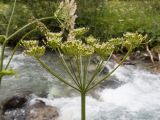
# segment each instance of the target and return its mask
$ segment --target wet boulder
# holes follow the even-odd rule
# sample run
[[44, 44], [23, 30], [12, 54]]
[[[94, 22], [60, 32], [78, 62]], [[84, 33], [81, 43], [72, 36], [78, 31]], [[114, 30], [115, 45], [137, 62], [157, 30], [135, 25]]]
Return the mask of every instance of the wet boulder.
[[119, 87], [124, 84], [126, 83], [122, 81], [120, 81], [115, 77], [113, 76], [111, 77], [107, 80], [106, 80], [100, 84], [100, 88], [102, 88], [105, 89], [103, 88], [115, 89]]
[[5, 99], [2, 105], [2, 118], [0, 119], [5, 120], [25, 120], [25, 111], [24, 109], [27, 102], [27, 97], [23, 95], [19, 96], [18, 95], [14, 95], [12, 96], [11, 96]]
[[56, 107], [45, 105], [45, 102], [41, 101], [43, 100], [38, 100], [38, 98], [35, 103], [29, 106], [26, 111], [26, 120], [56, 120], [56, 119], [58, 116], [59, 115]]
[[100, 73], [100, 75], [105, 75], [109, 73], [109, 69], [105, 66]]
[[22, 108], [25, 104], [27, 102], [27, 98], [23, 96], [13, 96], [13, 97], [9, 99], [4, 103], [3, 107], [3, 111], [5, 111], [18, 108]]
[[[34, 97], [32, 96], [14, 96], [5, 100], [4, 104], [3, 105], [2, 114], [2, 118], [1, 116], [0, 120], [54, 120], [59, 116], [58, 111], [56, 107], [46, 105], [42, 100], [32, 98]], [[34, 99], [34, 103], [32, 102], [30, 102]], [[33, 104], [30, 104], [31, 103]]]

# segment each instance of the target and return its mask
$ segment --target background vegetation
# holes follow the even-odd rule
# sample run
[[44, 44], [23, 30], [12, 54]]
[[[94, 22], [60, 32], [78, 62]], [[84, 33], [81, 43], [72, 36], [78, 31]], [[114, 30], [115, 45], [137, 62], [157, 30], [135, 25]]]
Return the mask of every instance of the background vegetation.
[[[78, 14], [77, 25], [79, 27], [84, 26], [90, 28], [89, 33], [93, 34], [94, 36], [99, 38], [105, 41], [110, 38], [120, 36], [124, 33], [128, 31], [133, 32], [137, 31], [143, 34], [148, 34], [150, 39], [152, 39], [152, 43], [150, 43], [150, 47], [151, 46], [159, 44], [160, 38], [160, 0], [140, 0], [142, 1], [136, 0], [93, 0], [81, 0], [77, 0], [78, 7], [77, 14]], [[25, 24], [29, 22], [33, 16], [37, 18], [54, 15], [53, 14], [56, 9], [59, 0], [45, 0], [21, 0], [18, 4], [12, 25], [10, 33], [14, 31]], [[11, 10], [11, 5], [12, 0], [0, 0], [0, 34], [4, 34], [5, 30]], [[57, 22], [49, 20], [44, 22], [50, 30], [53, 31], [60, 29], [56, 26], [59, 26]], [[40, 32], [35, 32], [36, 36], [40, 39], [41, 37]], [[21, 34], [15, 38], [13, 38], [18, 40]], [[29, 36], [33, 39], [33, 35]], [[31, 29], [30, 27], [28, 30], [24, 31], [25, 32]]]

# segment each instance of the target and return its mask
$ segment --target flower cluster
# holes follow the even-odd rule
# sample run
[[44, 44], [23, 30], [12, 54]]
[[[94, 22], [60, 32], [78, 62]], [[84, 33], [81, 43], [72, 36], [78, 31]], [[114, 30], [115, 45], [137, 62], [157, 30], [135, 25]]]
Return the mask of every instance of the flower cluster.
[[108, 42], [104, 43], [100, 44], [101, 43], [94, 44], [95, 53], [101, 57], [101, 58], [105, 59], [112, 53], [113, 53], [115, 47], [113, 46], [115, 45], [113, 45]]
[[124, 44], [123, 43], [123, 38], [113, 38], [109, 40], [108, 40], [110, 44], [117, 46]]
[[92, 46], [98, 42], [98, 40], [92, 36], [90, 36], [86, 38], [86, 42], [88, 45], [92, 45]]
[[[114, 51], [119, 50], [117, 49], [119, 46], [123, 46], [128, 49], [131, 48], [133, 49], [143, 42], [143, 40], [146, 38], [140, 34], [136, 33], [127, 33], [122, 36], [124, 37], [118, 38], [113, 38], [109, 40], [106, 42], [100, 43], [99, 40], [98, 40], [92, 36], [87, 37], [84, 43], [80, 40], [72, 39], [73, 40], [68, 40], [64, 42], [62, 42], [62, 34], [60, 33], [52, 33], [50, 32], [46, 34], [47, 42], [46, 41], [46, 46], [56, 50], [57, 48], [62, 51], [63, 54], [74, 57], [75, 56], [90, 56], [94, 54], [98, 55], [99, 56], [104, 59], [108, 58]], [[32, 41], [22, 41], [22, 46], [26, 49], [24, 52], [25, 54], [36, 57], [40, 57], [44, 54], [45, 50], [45, 47], [43, 46], [38, 46], [38, 42], [34, 40], [30, 40]], [[82, 31], [79, 33], [83, 33], [83, 30], [86, 30], [84, 29], [77, 29], [74, 34], [78, 34], [76, 32], [78, 31]]]
[[46, 34], [47, 41], [46, 44], [49, 48], [53, 49], [57, 49], [55, 48], [60, 47], [62, 38], [62, 34], [60, 33], [52, 33], [50, 32]]
[[61, 50], [62, 50], [64, 54], [71, 56], [88, 56], [93, 54], [94, 52], [94, 48], [91, 46], [87, 45], [83, 43], [81, 42], [83, 41], [77, 40], [72, 40], [64, 42], [61, 46]]
[[38, 46], [38, 41], [34, 40], [29, 40], [31, 41], [23, 41], [21, 42], [21, 46], [25, 48], [24, 53], [27, 55], [32, 56], [38, 58], [42, 56], [43, 54], [44, 56], [45, 51], [45, 47], [43, 46]]
[[136, 33], [138, 32], [134, 33], [127, 32], [127, 33], [123, 35], [123, 37], [124, 41], [123, 46], [128, 49], [131, 47], [134, 49], [135, 48], [141, 44], [146, 38], [147, 37], [140, 34]]

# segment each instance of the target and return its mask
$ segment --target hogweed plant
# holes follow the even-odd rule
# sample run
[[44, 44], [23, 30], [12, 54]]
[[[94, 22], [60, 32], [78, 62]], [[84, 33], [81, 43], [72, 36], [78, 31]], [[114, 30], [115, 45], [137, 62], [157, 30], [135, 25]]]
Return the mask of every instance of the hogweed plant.
[[[46, 37], [46, 41], [44, 41], [44, 45], [39, 45], [39, 42], [37, 40], [23, 41], [21, 42], [21, 46], [24, 47], [24, 54], [31, 56], [37, 60], [41, 65], [48, 72], [55, 77], [60, 81], [74, 89], [80, 93], [81, 97], [81, 120], [85, 120], [86, 118], [85, 105], [86, 107], [86, 97], [87, 93], [101, 83], [109, 78], [126, 59], [135, 48], [141, 44], [144, 40], [146, 36], [136, 33], [131, 33], [129, 32], [123, 35], [123, 37], [110, 39], [106, 42], [101, 42], [92, 36], [87, 37], [82, 40], [80, 36], [87, 32], [87, 28], [80, 28], [74, 29], [75, 21], [75, 16], [76, 18], [75, 12], [76, 4], [74, 0], [64, 0], [60, 5], [60, 9], [56, 11], [55, 15], [61, 18], [57, 20], [62, 24], [62, 31], [58, 33], [49, 32], [46, 27], [40, 28], [44, 33]], [[57, 53], [65, 71], [69, 77], [69, 79], [61, 75], [61, 73], [57, 72], [49, 67], [41, 58], [46, 52], [46, 47], [49, 48]], [[109, 61], [112, 56], [114, 52], [118, 51], [120, 49], [126, 49], [127, 51], [123, 58], [114, 69], [107, 74], [102, 78], [99, 77], [99, 73], [103, 70], [105, 61]], [[95, 68], [94, 72], [91, 76], [89, 73], [89, 67], [91, 59], [95, 55], [99, 57], [99, 61]], [[63, 36], [64, 29], [68, 29], [69, 33], [66, 40], [62, 40]], [[70, 9], [74, 7], [74, 10]]]
[[[82, 120], [85, 120], [85, 98], [87, 93], [101, 83], [109, 78], [112, 74], [126, 59], [134, 48], [135, 48], [146, 38], [141, 35], [137, 33], [127, 33], [122, 36], [124, 37], [112, 39], [106, 42], [100, 43], [102, 42], [97, 41], [94, 37], [88, 37], [84, 43], [80, 40], [75, 39], [71, 40], [68, 40], [64, 42], [62, 40], [62, 34], [60, 33], [48, 33], [47, 36], [47, 41], [45, 42], [45, 46], [39, 46], [39, 43], [35, 40], [26, 41], [22, 41], [21, 44], [25, 49], [24, 53], [27, 55], [34, 57], [41, 65], [44, 68], [52, 75], [58, 79], [60, 81], [78, 91], [81, 95]], [[50, 68], [41, 58], [44, 54], [46, 49], [46, 46], [54, 50], [59, 54], [59, 58], [65, 70], [69, 76], [70, 78], [69, 80], [64, 78], [61, 74]], [[122, 48], [120, 47], [125, 47], [128, 51], [121, 61], [118, 64], [115, 68], [102, 78], [101, 79], [98, 77], [100, 72], [101, 72], [104, 67], [103, 65], [105, 61], [109, 61], [112, 55], [117, 49]], [[92, 56], [96, 56], [94, 55], [99, 56], [100, 60], [96, 67], [94, 72], [92, 76], [88, 74], [88, 69]], [[79, 29], [78, 32], [82, 30], [83, 29]], [[75, 33], [78, 34], [80, 33]]]

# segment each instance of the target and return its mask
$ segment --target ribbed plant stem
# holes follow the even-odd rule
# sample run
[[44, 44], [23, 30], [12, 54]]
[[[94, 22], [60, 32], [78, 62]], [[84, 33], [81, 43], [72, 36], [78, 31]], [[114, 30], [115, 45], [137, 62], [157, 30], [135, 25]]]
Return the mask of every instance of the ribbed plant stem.
[[2, 76], [0, 76], [0, 88], [1, 88]]
[[82, 92], [81, 95], [81, 120], [86, 120], [86, 113], [85, 109], [86, 105], [85, 107], [86, 103], [86, 99], [85, 101], [86, 95], [86, 93]]

